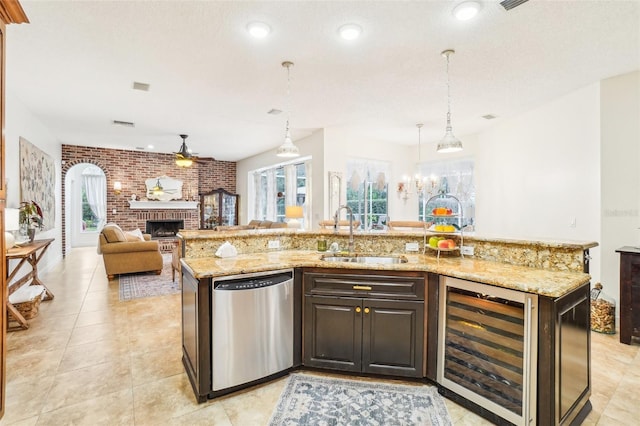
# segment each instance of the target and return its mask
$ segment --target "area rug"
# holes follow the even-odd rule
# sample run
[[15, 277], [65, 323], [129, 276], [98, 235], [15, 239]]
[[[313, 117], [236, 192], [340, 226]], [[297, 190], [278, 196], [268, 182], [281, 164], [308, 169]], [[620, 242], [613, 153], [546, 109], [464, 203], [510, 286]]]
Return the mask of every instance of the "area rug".
[[291, 374], [270, 421], [270, 426], [293, 425], [347, 425], [351, 426], [362, 425], [452, 425], [443, 397], [439, 395], [435, 386], [417, 385], [400, 385], [315, 376], [304, 374]]
[[125, 301], [140, 298], [168, 295], [176, 293], [180, 291], [178, 274], [176, 272], [176, 282], [172, 281], [171, 256], [170, 252], [169, 254], [163, 254], [163, 268], [161, 274], [157, 276], [154, 272], [119, 275], [119, 297], [120, 301]]

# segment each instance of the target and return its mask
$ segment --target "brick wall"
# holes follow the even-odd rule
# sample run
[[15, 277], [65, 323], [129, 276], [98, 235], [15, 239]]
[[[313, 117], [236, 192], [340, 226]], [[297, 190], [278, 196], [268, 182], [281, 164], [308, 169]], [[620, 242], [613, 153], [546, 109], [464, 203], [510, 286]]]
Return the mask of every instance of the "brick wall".
[[[166, 176], [183, 181], [183, 198], [199, 200], [197, 195], [219, 188], [236, 193], [236, 163], [209, 159], [204, 159], [188, 168], [176, 167], [174, 155], [168, 154], [100, 148], [62, 144], [62, 193], [65, 194], [65, 182], [66, 172], [76, 164], [89, 163], [99, 166], [105, 172], [107, 183], [107, 222], [115, 222], [126, 230], [140, 228], [144, 233], [146, 220], [179, 219], [184, 220], [185, 229], [199, 229], [199, 210], [178, 209], [156, 210], [130, 210], [128, 201], [133, 193], [140, 198], [146, 195], [145, 179]], [[66, 247], [65, 210], [65, 201], [63, 195], [62, 204], [62, 217], [63, 255]], [[112, 191], [114, 181], [122, 182], [122, 193], [118, 196]]]

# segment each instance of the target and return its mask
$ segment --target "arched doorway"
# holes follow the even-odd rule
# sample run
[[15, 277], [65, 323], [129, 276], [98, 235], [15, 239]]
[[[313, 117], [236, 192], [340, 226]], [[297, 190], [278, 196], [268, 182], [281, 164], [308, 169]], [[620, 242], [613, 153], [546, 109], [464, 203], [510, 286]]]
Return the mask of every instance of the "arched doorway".
[[67, 172], [65, 178], [65, 204], [67, 241], [71, 247], [96, 246], [99, 233], [106, 221], [106, 206], [107, 198], [105, 173], [101, 168], [93, 164], [83, 163], [72, 166]]

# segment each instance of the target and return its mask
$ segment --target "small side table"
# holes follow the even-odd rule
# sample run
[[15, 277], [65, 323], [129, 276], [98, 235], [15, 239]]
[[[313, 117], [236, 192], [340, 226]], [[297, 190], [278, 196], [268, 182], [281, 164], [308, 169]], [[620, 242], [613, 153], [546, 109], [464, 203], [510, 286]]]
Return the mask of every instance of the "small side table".
[[616, 250], [620, 255], [620, 324], [620, 343], [630, 344], [633, 337], [640, 338], [640, 248], [626, 246]]
[[[54, 239], [46, 239], [42, 240], [38, 240], [19, 246], [7, 250], [6, 257], [7, 284], [8, 288], [7, 300], [6, 304], [7, 308], [7, 313], [13, 317], [19, 324], [21, 329], [25, 329], [29, 328], [28, 322], [10, 302], [8, 296], [12, 294], [24, 285], [28, 283], [30, 285], [42, 285], [45, 289], [47, 297], [42, 300], [50, 300], [54, 298], [53, 294], [39, 279], [37, 266], [43, 255]], [[14, 282], [12, 282], [23, 265], [27, 264], [31, 265], [32, 270]], [[10, 267], [10, 260], [20, 260], [11, 271]]]

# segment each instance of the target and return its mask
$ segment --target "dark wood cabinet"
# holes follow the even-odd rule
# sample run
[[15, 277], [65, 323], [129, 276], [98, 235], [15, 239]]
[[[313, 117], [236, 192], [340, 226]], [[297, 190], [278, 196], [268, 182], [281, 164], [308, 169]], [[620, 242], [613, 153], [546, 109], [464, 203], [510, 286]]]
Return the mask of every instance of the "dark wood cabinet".
[[201, 229], [212, 229], [218, 226], [231, 226], [238, 225], [239, 199], [239, 195], [227, 191], [221, 188], [200, 195], [201, 223]]
[[372, 276], [369, 270], [365, 275], [307, 273], [304, 278], [305, 292], [304, 329], [304, 365], [335, 370], [413, 377], [423, 377], [424, 295], [424, 277]]
[[625, 246], [615, 251], [620, 253], [620, 271], [619, 296], [620, 302], [619, 306], [620, 312], [620, 343], [630, 344], [633, 338], [640, 339], [640, 248]]

